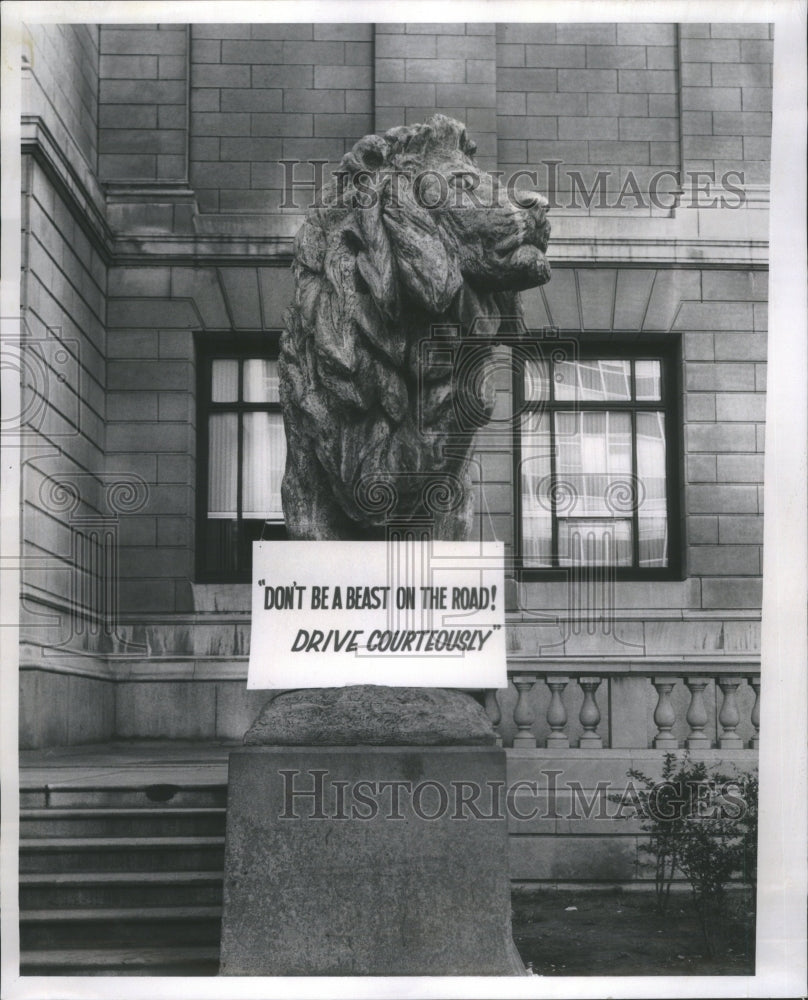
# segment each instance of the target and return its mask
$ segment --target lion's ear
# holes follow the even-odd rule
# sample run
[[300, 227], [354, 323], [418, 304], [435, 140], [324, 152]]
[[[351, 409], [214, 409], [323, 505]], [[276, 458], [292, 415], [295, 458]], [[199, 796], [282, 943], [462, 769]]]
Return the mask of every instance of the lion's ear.
[[383, 137], [372, 134], [364, 137], [356, 143], [352, 149], [344, 155], [340, 164], [339, 171], [348, 174], [352, 177], [358, 173], [364, 173], [377, 170], [383, 166], [389, 157], [389, 145]]
[[396, 184], [388, 184], [382, 192], [382, 217], [402, 283], [413, 298], [431, 314], [440, 315], [445, 313], [463, 283], [456, 250], [448, 234], [437, 224], [433, 215], [416, 201], [409, 179], [404, 174], [396, 174]]

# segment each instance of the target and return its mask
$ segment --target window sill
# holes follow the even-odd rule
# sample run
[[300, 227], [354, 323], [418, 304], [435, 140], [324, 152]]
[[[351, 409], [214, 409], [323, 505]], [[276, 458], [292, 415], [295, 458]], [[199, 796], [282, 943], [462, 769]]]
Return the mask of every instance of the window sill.
[[191, 583], [194, 612], [221, 613], [231, 613], [236, 612], [247, 613], [251, 612], [251, 584], [247, 582], [241, 583]]

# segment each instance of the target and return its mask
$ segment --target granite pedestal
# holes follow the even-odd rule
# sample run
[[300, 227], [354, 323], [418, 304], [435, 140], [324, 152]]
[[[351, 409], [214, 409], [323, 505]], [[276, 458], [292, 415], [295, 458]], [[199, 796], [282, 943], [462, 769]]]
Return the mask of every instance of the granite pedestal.
[[223, 919], [220, 972], [225, 975], [300, 976], [516, 975], [525, 972], [512, 941], [506, 820], [504, 815], [505, 753], [499, 748], [466, 746], [432, 747], [381, 746], [323, 747], [254, 746], [234, 751], [230, 757]]

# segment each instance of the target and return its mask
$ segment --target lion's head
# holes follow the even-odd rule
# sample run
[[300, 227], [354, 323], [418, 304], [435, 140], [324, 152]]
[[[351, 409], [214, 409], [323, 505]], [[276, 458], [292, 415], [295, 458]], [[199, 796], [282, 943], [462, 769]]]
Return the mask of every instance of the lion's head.
[[[536, 193], [509, 199], [497, 180], [474, 164], [475, 146], [461, 123], [437, 114], [425, 124], [397, 128], [361, 139], [344, 158], [335, 179], [323, 190], [319, 204], [310, 209], [296, 240], [294, 270], [296, 288], [282, 343], [280, 370], [288, 452], [282, 499], [291, 538], [382, 538], [385, 522], [434, 514], [435, 537], [465, 538], [471, 516], [467, 469], [471, 435], [457, 418], [456, 396], [480, 391], [456, 379], [450, 367], [425, 372], [422, 345], [436, 325], [456, 328], [459, 336], [495, 337], [518, 313], [517, 291], [547, 282], [550, 271], [545, 256], [549, 234], [545, 200]], [[448, 496], [437, 508], [425, 499], [439, 482]], [[478, 412], [490, 415], [491, 400], [479, 399]]]

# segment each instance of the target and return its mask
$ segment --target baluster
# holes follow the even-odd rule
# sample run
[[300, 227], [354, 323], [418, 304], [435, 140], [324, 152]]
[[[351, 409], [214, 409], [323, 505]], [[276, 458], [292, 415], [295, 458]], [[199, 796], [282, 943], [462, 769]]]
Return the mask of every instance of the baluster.
[[740, 721], [740, 714], [736, 698], [736, 692], [742, 681], [742, 677], [722, 677], [717, 680], [723, 694], [723, 699], [719, 717], [719, 721], [723, 730], [719, 740], [719, 748], [742, 748], [744, 743], [737, 733], [736, 728]]
[[569, 682], [569, 677], [563, 676], [546, 676], [545, 681], [551, 693], [551, 699], [548, 707], [546, 719], [551, 731], [546, 740], [547, 747], [569, 747], [569, 738], [565, 731], [568, 720], [566, 708], [563, 702], [561, 695]]
[[537, 674], [518, 674], [513, 676], [513, 682], [518, 692], [518, 699], [514, 710], [513, 717], [517, 727], [517, 732], [513, 741], [513, 747], [536, 747], [536, 739], [531, 730], [534, 719], [534, 713], [528, 702], [528, 695], [537, 680]]
[[584, 731], [579, 740], [579, 748], [599, 749], [603, 746], [601, 737], [596, 731], [601, 719], [601, 714], [596, 701], [594, 695], [601, 681], [601, 677], [581, 677], [577, 680], [584, 693], [584, 699], [580, 710], [579, 719]]
[[[485, 691], [485, 711], [495, 731], [501, 720], [501, 712], [498, 700], [497, 690], [493, 689], [489, 689]], [[497, 731], [497, 736], [496, 745], [503, 746], [503, 740], [501, 734]]]
[[755, 731], [750, 743], [750, 748], [755, 749], [759, 749], [760, 711], [760, 696], [761, 680], [760, 675], [754, 675], [749, 678], [749, 683], [755, 694], [755, 701], [751, 713], [751, 722]]
[[652, 682], [657, 690], [658, 702], [653, 717], [658, 730], [653, 742], [655, 748], [672, 749], [678, 749], [678, 741], [671, 731], [676, 721], [676, 714], [670, 697], [671, 692], [677, 681], [677, 677], [659, 676], [652, 678]]
[[690, 732], [686, 741], [686, 746], [691, 749], [698, 748], [711, 748], [711, 741], [705, 730], [709, 717], [704, 701], [704, 690], [709, 682], [709, 678], [703, 677], [690, 677], [685, 679], [685, 683], [690, 691], [691, 699], [686, 716], [687, 721], [690, 727]]

